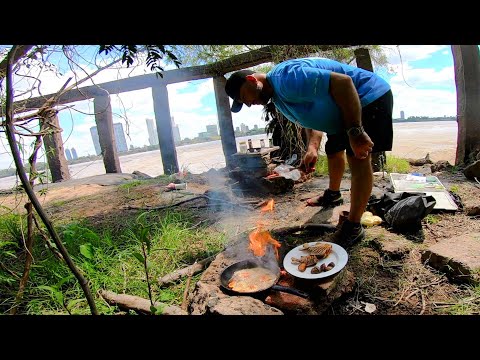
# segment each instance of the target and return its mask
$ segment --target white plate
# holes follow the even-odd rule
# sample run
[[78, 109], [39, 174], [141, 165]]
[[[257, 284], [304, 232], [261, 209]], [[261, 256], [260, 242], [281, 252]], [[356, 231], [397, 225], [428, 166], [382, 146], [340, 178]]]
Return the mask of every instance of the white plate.
[[310, 254], [305, 250], [301, 250], [303, 244], [289, 251], [284, 258], [283, 263], [284, 269], [293, 276], [306, 279], [317, 279], [330, 276], [338, 272], [345, 267], [348, 261], [348, 254], [344, 248], [334, 243], [321, 241], [307, 243], [310, 245], [314, 245], [319, 243], [332, 244], [332, 252], [325, 258], [318, 261], [316, 265], [321, 266], [324, 262], [327, 266], [332, 261], [335, 265], [331, 270], [314, 274], [310, 272], [313, 266], [308, 268], [303, 272], [298, 271], [298, 264], [292, 264], [291, 260], [292, 257], [299, 258]]

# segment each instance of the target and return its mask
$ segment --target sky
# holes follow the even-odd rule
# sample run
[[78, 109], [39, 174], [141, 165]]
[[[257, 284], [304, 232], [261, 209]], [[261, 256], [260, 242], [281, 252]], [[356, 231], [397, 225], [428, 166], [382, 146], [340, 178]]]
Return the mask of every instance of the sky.
[[[380, 68], [373, 69], [391, 85], [394, 101], [393, 118], [400, 118], [400, 111], [404, 111], [406, 118], [413, 116], [428, 116], [433, 117], [456, 116], [456, 93], [454, 75], [453, 59], [450, 45], [389, 45], [384, 47], [387, 57], [390, 71]], [[217, 124], [216, 106], [212, 79], [206, 79], [167, 85], [171, 116], [179, 127], [181, 138], [194, 138], [201, 132], [206, 131], [206, 125]], [[154, 119], [152, 95], [150, 88], [111, 96], [114, 123], [122, 122], [126, 135], [127, 145], [138, 147], [149, 145], [146, 118]], [[93, 101], [81, 101], [64, 106], [58, 114], [65, 149], [75, 148], [78, 156], [95, 155], [95, 151], [89, 128], [96, 125], [93, 113]], [[73, 73], [59, 57], [51, 56], [50, 61], [61, 71], [61, 76], [51, 72], [42, 72], [40, 90], [43, 95], [58, 91]], [[252, 128], [255, 124], [262, 128], [266, 125], [262, 117], [262, 106], [252, 106], [232, 115], [234, 129], [243, 123]], [[92, 79], [97, 84], [129, 76], [140, 75], [151, 72], [144, 66], [126, 69], [117, 64], [115, 69], [102, 71]], [[0, 169], [14, 167], [8, 143], [4, 134], [0, 132]], [[15, 77], [15, 101], [30, 94], [22, 94], [22, 89], [30, 88], [32, 83], [30, 79]], [[85, 47], [81, 54], [84, 59], [92, 59], [92, 48]], [[38, 92], [34, 91], [30, 96], [38, 96]], [[23, 145], [28, 148], [30, 138]], [[80, 86], [93, 85], [90, 81]], [[38, 161], [46, 161], [41, 155]], [[92, 70], [94, 66], [86, 66]], [[174, 68], [168, 66], [164, 69]]]

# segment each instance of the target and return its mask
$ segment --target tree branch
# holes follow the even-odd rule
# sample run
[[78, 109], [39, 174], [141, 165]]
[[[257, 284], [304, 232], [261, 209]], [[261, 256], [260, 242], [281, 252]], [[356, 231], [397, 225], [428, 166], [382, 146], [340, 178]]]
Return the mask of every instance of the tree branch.
[[19, 150], [14, 136], [12, 102], [13, 104], [12, 69], [13, 59], [16, 59], [17, 46], [14, 46], [7, 55], [6, 80], [6, 133], [17, 170], [18, 175], [27, 194], [30, 200], [46, 227], [49, 233], [63, 257], [68, 266], [79, 282], [85, 295], [91, 311], [94, 316], [98, 314], [93, 297], [92, 296], [87, 281], [76, 267], [46, 214], [43, 209], [28, 180], [23, 166]]

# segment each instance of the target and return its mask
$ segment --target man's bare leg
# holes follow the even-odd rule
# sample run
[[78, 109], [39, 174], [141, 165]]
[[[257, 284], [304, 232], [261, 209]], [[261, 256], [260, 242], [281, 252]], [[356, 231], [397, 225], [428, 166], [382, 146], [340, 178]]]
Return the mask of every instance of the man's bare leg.
[[327, 155], [328, 162], [329, 178], [329, 189], [333, 191], [339, 191], [341, 183], [345, 168], [345, 151], [341, 151], [333, 154]]
[[351, 171], [351, 204], [349, 217], [349, 221], [356, 223], [360, 223], [360, 219], [366, 208], [373, 186], [373, 173], [371, 165], [371, 154], [365, 159], [361, 160], [347, 154], [347, 158]]

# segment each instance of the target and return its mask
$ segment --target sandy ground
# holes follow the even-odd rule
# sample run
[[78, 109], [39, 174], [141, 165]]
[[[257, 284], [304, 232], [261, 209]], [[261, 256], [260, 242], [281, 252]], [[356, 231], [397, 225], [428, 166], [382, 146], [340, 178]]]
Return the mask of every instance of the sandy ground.
[[[457, 123], [453, 121], [444, 122], [394, 123], [394, 142], [391, 154], [398, 157], [407, 158], [423, 158], [428, 152], [432, 161], [446, 160], [453, 164], [455, 160], [457, 133]], [[217, 169], [225, 166], [225, 160], [220, 140], [211, 142], [177, 147], [177, 155], [179, 167], [187, 169], [192, 173], [197, 174], [204, 172], [212, 168]], [[135, 171], [140, 171], [154, 177], [163, 174], [163, 168], [160, 151], [156, 151], [120, 156], [121, 169], [123, 173], [131, 173]], [[75, 179], [96, 175], [105, 174], [103, 161], [99, 160], [89, 163], [83, 163], [69, 166], [71, 176]], [[11, 189], [16, 183], [16, 177], [0, 178], [0, 189]], [[261, 138], [265, 139], [266, 135], [251, 136], [254, 146], [257, 147]], [[237, 137], [237, 143], [243, 139]]]

